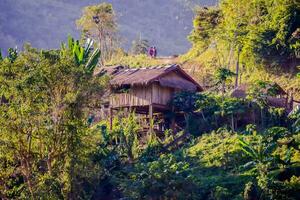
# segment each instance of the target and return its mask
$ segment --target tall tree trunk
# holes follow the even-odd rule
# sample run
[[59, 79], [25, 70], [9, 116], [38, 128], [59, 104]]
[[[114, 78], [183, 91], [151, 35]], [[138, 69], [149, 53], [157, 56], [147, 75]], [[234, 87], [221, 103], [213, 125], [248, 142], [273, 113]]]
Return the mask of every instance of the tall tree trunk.
[[189, 114], [184, 114], [185, 120], [186, 121], [185, 132], [187, 133], [189, 129]]
[[239, 64], [240, 56], [241, 48], [239, 47], [237, 56], [236, 67], [236, 75], [235, 84], [235, 88], [239, 87], [238, 86], [239, 78]]
[[22, 158], [21, 163], [21, 165], [23, 169], [22, 168], [22, 173], [24, 177], [28, 187], [31, 197], [31, 199], [35, 200], [35, 198], [33, 188], [33, 184], [31, 178], [32, 178], [31, 175], [31, 169], [28, 158], [29, 156], [30, 155], [26, 155]]
[[231, 68], [230, 67], [232, 55], [233, 54], [236, 43], [237, 33], [238, 35], [237, 31], [235, 31], [234, 36], [234, 38], [231, 44], [230, 50], [229, 54], [228, 59], [227, 69]]
[[222, 82], [222, 90], [221, 88], [222, 92], [222, 98], [224, 101], [224, 96], [226, 91], [226, 87], [225, 82], [226, 81]]
[[200, 112], [204, 121], [207, 122], [207, 120], [202, 110], [201, 112]]
[[232, 114], [231, 117], [231, 122], [232, 130], [234, 131], [235, 130], [234, 119], [234, 114]]
[[48, 157], [46, 161], [49, 175], [52, 176], [53, 175], [52, 166], [52, 152], [49, 152], [48, 155]]
[[127, 150], [128, 154], [128, 161], [129, 163], [133, 163], [134, 159], [134, 156], [131, 148], [133, 148], [128, 146], [128, 152]]
[[245, 69], [245, 65], [243, 63], [242, 65], [242, 70], [240, 70], [239, 75], [239, 85], [243, 84], [242, 83], [242, 73], [243, 73]]
[[259, 109], [261, 110], [261, 125], [263, 129], [264, 127], [264, 108]]
[[26, 181], [30, 192], [31, 198], [33, 200], [35, 200], [35, 198], [33, 190], [33, 185], [31, 179], [31, 177], [26, 177]]
[[[100, 28], [98, 28], [98, 38], [99, 42], [98, 40], [99, 44], [99, 48], [101, 52], [101, 55], [105, 55], [105, 52], [103, 50], [103, 39], [102, 34], [103, 36], [102, 31], [102, 29]], [[99, 60], [101, 65], [104, 65], [104, 61], [103, 57], [105, 56], [100, 56], [100, 59]]]
[[252, 112], [252, 116], [253, 122], [254, 125], [256, 123], [255, 110], [253, 108]]

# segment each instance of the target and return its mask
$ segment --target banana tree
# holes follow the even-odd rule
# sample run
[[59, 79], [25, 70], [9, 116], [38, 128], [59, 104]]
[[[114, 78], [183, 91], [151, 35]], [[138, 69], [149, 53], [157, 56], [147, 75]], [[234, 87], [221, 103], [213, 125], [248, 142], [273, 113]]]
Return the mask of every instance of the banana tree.
[[64, 43], [61, 44], [61, 55], [65, 55], [68, 52], [70, 52], [72, 56], [73, 56], [75, 61], [78, 66], [84, 65], [85, 69], [89, 72], [92, 73], [97, 65], [100, 57], [101, 53], [99, 48], [94, 49], [93, 46], [94, 46], [94, 42], [92, 39], [88, 38], [84, 46], [81, 46], [79, 40], [76, 40], [70, 36], [68, 36], [68, 46]]
[[270, 184], [273, 182], [274, 176], [273, 170], [275, 165], [275, 169], [277, 169], [275, 158], [272, 154], [276, 148], [276, 146], [277, 146], [275, 142], [265, 143], [262, 136], [260, 135], [254, 135], [250, 138], [249, 142], [245, 140], [241, 137], [238, 140], [240, 148], [241, 151], [249, 158], [249, 162], [248, 162], [241, 167], [242, 170], [243, 168], [252, 174], [253, 174], [257, 177], [258, 184], [265, 192], [265, 188], [269, 188]]
[[266, 164], [270, 162], [274, 159], [272, 155], [271, 155], [273, 151], [274, 151], [276, 147], [276, 142], [264, 143], [263, 140], [262, 136], [254, 136], [255, 140], [250, 142], [248, 142], [241, 137], [238, 140], [240, 148], [240, 149], [252, 160], [245, 165], [243, 165], [248, 167], [250, 166], [254, 167], [251, 169], [255, 170], [259, 170], [255, 167], [257, 167], [260, 165]]
[[249, 166], [254, 164], [259, 165], [264, 165], [271, 164], [273, 165], [273, 169], [277, 167], [276, 164], [281, 164], [287, 166], [292, 165], [291, 158], [291, 153], [290, 148], [282, 158], [278, 157], [278, 155], [273, 154], [275, 150], [278, 146], [282, 145], [282, 139], [290, 139], [291, 133], [286, 128], [282, 127], [273, 127], [268, 129], [262, 134], [258, 136], [255, 129], [251, 131], [253, 135], [252, 136], [249, 142], [245, 140], [241, 137], [238, 139], [240, 148], [251, 160], [247, 165]]
[[257, 179], [257, 182], [264, 194], [269, 195], [274, 191], [272, 191], [279, 181], [284, 181], [289, 179], [299, 171], [299, 166], [295, 160], [293, 160], [294, 156], [295, 156], [294, 149], [290, 147], [290, 144], [287, 145], [288, 149], [281, 149], [282, 145], [281, 141], [290, 138], [291, 134], [286, 128], [280, 127], [274, 127], [269, 129], [261, 135], [257, 135], [255, 131], [251, 137], [240, 137], [238, 140], [240, 149], [250, 161], [241, 167], [249, 172], [254, 173]]

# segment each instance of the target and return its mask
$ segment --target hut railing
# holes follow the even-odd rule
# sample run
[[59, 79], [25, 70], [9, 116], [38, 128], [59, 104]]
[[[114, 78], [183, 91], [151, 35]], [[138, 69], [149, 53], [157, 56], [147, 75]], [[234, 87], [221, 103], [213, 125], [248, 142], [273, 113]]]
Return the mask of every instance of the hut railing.
[[121, 93], [119, 94], [115, 94], [111, 95], [110, 99], [110, 103], [111, 107], [115, 108], [120, 107], [140, 106], [146, 106], [150, 104], [150, 98], [146, 97], [142, 97], [129, 93]]

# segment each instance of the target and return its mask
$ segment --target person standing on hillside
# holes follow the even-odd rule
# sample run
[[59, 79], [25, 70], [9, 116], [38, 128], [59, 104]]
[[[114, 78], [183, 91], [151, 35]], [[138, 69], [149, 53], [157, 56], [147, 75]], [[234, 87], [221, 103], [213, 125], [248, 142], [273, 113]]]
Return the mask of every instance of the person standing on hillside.
[[153, 58], [154, 52], [154, 48], [151, 46], [149, 49], [148, 53], [151, 58]]
[[156, 47], [153, 47], [153, 58], [156, 58], [157, 54], [157, 50]]
[[157, 50], [156, 47], [152, 46], [152, 48], [151, 46], [148, 52], [148, 53], [151, 58], [156, 58], [157, 54]]

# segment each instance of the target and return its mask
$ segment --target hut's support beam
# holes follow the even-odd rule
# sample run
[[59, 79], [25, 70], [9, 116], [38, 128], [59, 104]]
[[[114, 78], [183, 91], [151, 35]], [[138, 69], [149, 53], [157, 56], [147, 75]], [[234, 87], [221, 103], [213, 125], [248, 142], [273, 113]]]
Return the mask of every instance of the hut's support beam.
[[[173, 134], [175, 134], [175, 119], [176, 115], [175, 117], [176, 114], [172, 117], [171, 122], [171, 127], [170, 127], [172, 131]], [[173, 105], [172, 108], [171, 107], [173, 113], [175, 113], [175, 109]]]
[[112, 130], [113, 120], [113, 110], [110, 106], [109, 111], [109, 130]]
[[153, 124], [154, 126], [153, 121], [153, 106], [151, 103], [149, 106], [149, 123], [150, 127], [149, 125], [150, 129], [150, 132], [153, 133]]

